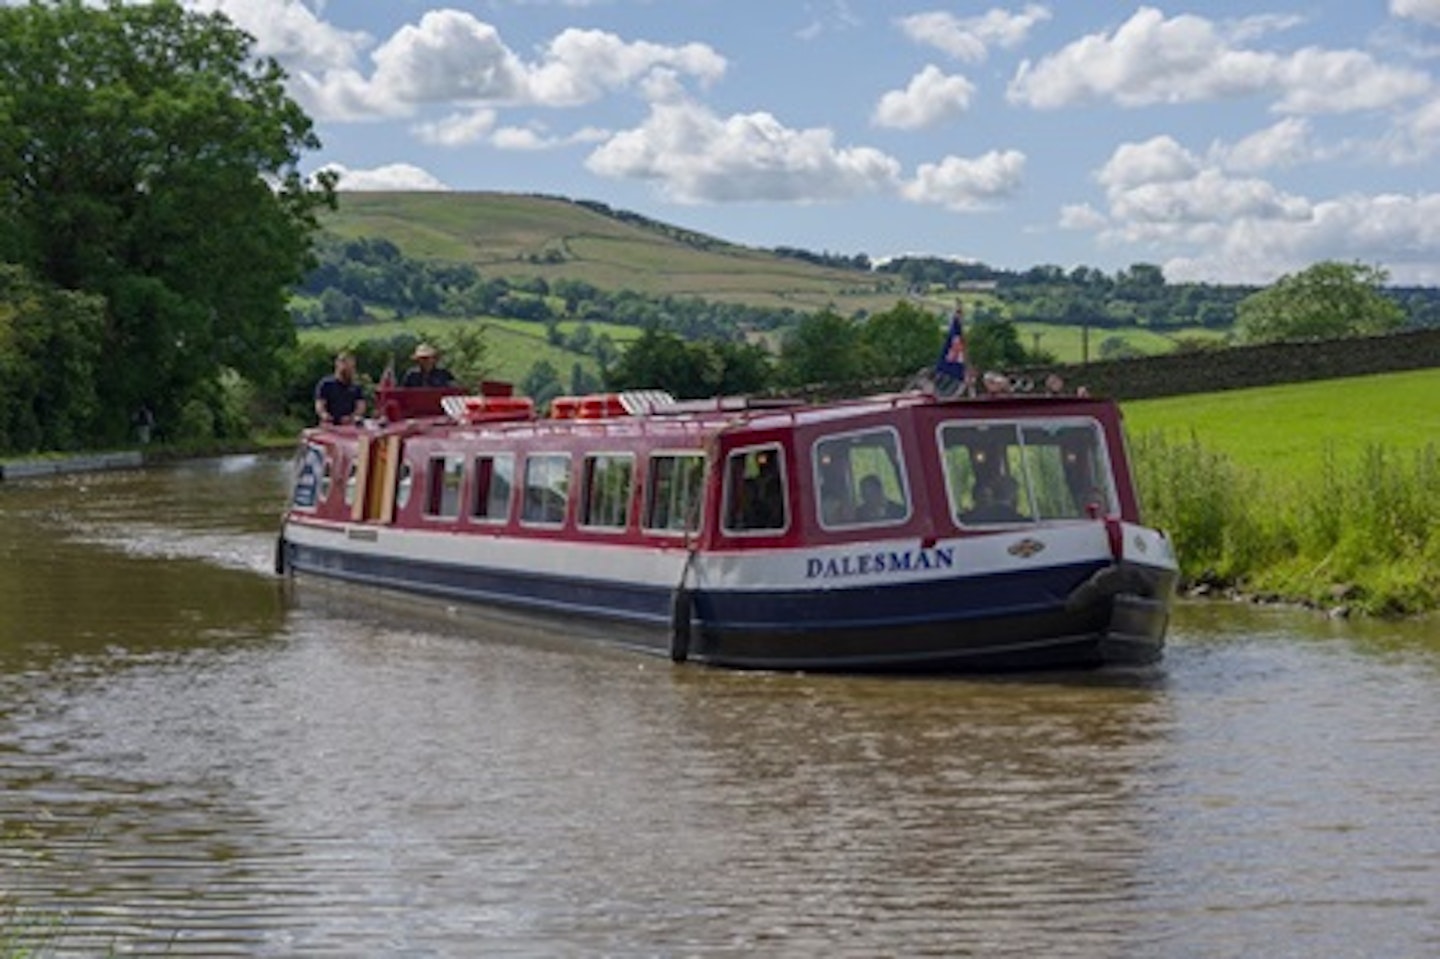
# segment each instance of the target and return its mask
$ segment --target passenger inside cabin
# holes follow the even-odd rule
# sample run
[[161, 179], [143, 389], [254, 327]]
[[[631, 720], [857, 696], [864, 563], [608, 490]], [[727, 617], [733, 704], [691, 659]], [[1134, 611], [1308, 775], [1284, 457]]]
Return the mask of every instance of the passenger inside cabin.
[[447, 369], [438, 365], [439, 353], [436, 348], [427, 343], [420, 343], [415, 349], [411, 358], [414, 365], [404, 375], [401, 385], [408, 388], [425, 387], [435, 388], [449, 386], [454, 383], [454, 377]]
[[904, 516], [904, 505], [888, 499], [885, 493], [882, 482], [876, 474], [867, 474], [861, 478], [859, 485], [860, 502], [856, 510], [856, 518], [861, 521], [869, 522], [888, 519], [897, 519]]
[[1028, 521], [1027, 517], [1017, 510], [1018, 484], [1011, 475], [1000, 473], [987, 482], [977, 483], [974, 493], [976, 507], [961, 515], [961, 521], [967, 524], [1006, 523]]
[[772, 454], [762, 453], [754, 458], [755, 474], [741, 479], [739, 489], [739, 514], [734, 527], [741, 530], [775, 530], [785, 527], [784, 495], [777, 458]]

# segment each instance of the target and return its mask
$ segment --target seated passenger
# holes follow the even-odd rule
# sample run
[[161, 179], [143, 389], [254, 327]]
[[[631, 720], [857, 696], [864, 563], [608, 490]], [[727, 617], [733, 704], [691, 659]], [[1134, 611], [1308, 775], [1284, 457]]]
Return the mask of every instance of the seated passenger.
[[1014, 478], [1005, 474], [998, 474], [987, 484], [977, 484], [975, 492], [975, 508], [961, 515], [960, 520], [965, 524], [1007, 523], [1028, 521], [1028, 517], [1019, 512], [1016, 506], [1018, 498], [1018, 485]]
[[896, 519], [904, 516], [904, 506], [886, 498], [882, 482], [876, 474], [868, 474], [860, 480], [859, 488], [860, 502], [856, 510], [856, 518], [861, 521], [870, 522], [887, 519]]

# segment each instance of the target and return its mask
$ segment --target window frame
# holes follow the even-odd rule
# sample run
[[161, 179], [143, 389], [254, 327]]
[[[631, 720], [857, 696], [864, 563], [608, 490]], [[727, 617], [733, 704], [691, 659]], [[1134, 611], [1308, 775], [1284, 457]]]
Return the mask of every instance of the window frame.
[[[517, 487], [515, 480], [515, 454], [511, 452], [482, 452], [471, 455], [467, 467], [470, 471], [471, 483], [466, 517], [469, 522], [489, 526], [507, 525], [515, 512], [514, 503]], [[501, 477], [509, 486], [502, 501], [504, 510], [501, 516], [480, 513], [478, 508], [483, 493], [486, 507], [497, 501], [491, 495], [497, 476]], [[490, 467], [486, 481], [482, 488], [479, 464], [483, 460], [489, 462]], [[503, 474], [495, 467], [502, 462], [506, 463], [508, 468]]]
[[[653, 451], [647, 457], [639, 522], [641, 529], [648, 534], [679, 537], [699, 535], [704, 528], [707, 467], [707, 457], [704, 451], [691, 449]], [[697, 465], [693, 516], [695, 525], [690, 527], [688, 514], [681, 513], [681, 525], [677, 527], [668, 523], [662, 526], [653, 524], [656, 508], [658, 483], [656, 470], [660, 463], [666, 461], [678, 463], [684, 461], [695, 461]], [[671, 479], [672, 488], [677, 484]], [[673, 495], [669, 498], [673, 506]], [[687, 497], [686, 506], [691, 505]]]
[[[736, 538], [766, 538], [784, 535], [791, 527], [793, 510], [790, 503], [787, 458], [784, 447], [778, 440], [735, 447], [727, 451], [722, 486], [722, 502], [721, 529], [726, 536]], [[776, 459], [780, 490], [781, 522], [778, 526], [753, 527], [731, 526], [733, 498], [735, 494], [734, 472], [731, 464], [738, 457], [761, 453], [767, 451], [772, 452]]]
[[[576, 526], [589, 532], [618, 533], [629, 528], [632, 517], [635, 486], [635, 453], [626, 451], [599, 451], [587, 453], [582, 457], [580, 473], [580, 495], [576, 501], [577, 513]], [[592, 521], [593, 498], [596, 469], [602, 462], [609, 464], [624, 464], [627, 468], [625, 477], [623, 499], [619, 502], [622, 514], [619, 524]]]
[[[426, 457], [426, 472], [425, 495], [422, 507], [422, 517], [428, 521], [451, 522], [459, 520], [464, 502], [466, 459], [463, 454], [454, 452], [437, 452]], [[453, 494], [453, 498], [448, 498], [452, 509], [448, 512], [442, 511], [447, 502], [447, 494]]]
[[[810, 449], [814, 497], [815, 519], [822, 529], [828, 532], [834, 532], [902, 525], [910, 521], [914, 512], [914, 501], [909, 482], [902, 438], [898, 429], [888, 424], [824, 434], [813, 441]], [[821, 444], [839, 442], [872, 434], [889, 434], [893, 444], [893, 462], [902, 498], [903, 514], [899, 517], [885, 517], [875, 520], [858, 519], [842, 522], [827, 522], [824, 514], [822, 457]], [[853, 486], [857, 479], [851, 472], [850, 485], [846, 492], [852, 504], [859, 505], [859, 490]], [[847, 470], [854, 464], [847, 462]]]
[[[1100, 516], [1117, 514], [1119, 510], [1119, 492], [1103, 424], [1097, 418], [1081, 415], [1038, 418], [957, 418], [940, 421], [935, 428], [935, 440], [946, 493], [946, 507], [957, 526], [966, 529], [990, 529], [998, 527], [1021, 527], [1070, 522], [1090, 522], [1097, 518], [1087, 515], [1061, 516], [1041, 516], [1039, 510], [1034, 471], [1026, 450], [1053, 445], [1026, 443], [1026, 430], [1037, 428], [1053, 431], [1084, 428], [1093, 442], [1089, 448], [1097, 455], [1091, 469], [1097, 470], [1104, 480], [1105, 502]], [[1006, 450], [1017, 450], [1024, 475], [1018, 476], [1007, 468], [1007, 474], [1014, 477], [1032, 514], [1022, 519], [985, 522], [967, 522], [961, 518], [966, 511], [960, 508], [964, 500], [955, 486], [945, 438], [946, 429], [993, 429], [998, 427], [1008, 428], [1012, 441], [1004, 444]]]
[[[574, 489], [573, 477], [574, 471], [573, 456], [567, 452], [537, 452], [526, 454], [523, 461], [523, 479], [519, 515], [520, 524], [527, 528], [556, 529], [564, 527], [569, 516]], [[563, 467], [564, 490], [562, 511], [559, 520], [535, 519], [527, 516], [532, 488], [552, 493], [557, 492], [547, 484], [543, 488], [532, 483], [532, 467], [543, 463], [560, 463]]]

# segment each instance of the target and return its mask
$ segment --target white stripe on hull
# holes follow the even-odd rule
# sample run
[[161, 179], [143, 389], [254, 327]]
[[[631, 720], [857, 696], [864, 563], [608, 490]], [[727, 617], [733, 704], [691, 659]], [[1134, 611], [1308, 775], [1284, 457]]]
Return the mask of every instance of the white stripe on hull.
[[[913, 538], [825, 546], [699, 553], [686, 582], [693, 588], [721, 591], [833, 590], [905, 584], [1111, 561], [1111, 551], [1104, 524], [1079, 523], [1012, 531], [987, 536], [940, 540], [928, 546]], [[679, 544], [672, 547], [527, 539], [352, 524], [287, 523], [285, 537], [298, 545], [335, 550], [378, 559], [394, 559], [663, 588], [677, 586], [689, 553]], [[1125, 560], [1172, 571], [1177, 566], [1168, 540], [1152, 529], [1126, 524], [1122, 531]]]

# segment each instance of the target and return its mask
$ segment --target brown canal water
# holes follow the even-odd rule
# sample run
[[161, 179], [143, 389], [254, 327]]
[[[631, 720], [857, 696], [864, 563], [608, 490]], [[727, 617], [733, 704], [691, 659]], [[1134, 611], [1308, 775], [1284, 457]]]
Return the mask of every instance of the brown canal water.
[[1162, 669], [1120, 676], [913, 680], [726, 673], [576, 643], [553, 629], [483, 619], [468, 611], [272, 576], [271, 551], [289, 466], [282, 459], [237, 457], [138, 471], [0, 484], [0, 953], [310, 956], [709, 956], [1420, 957], [1440, 955], [1440, 623], [1334, 624], [1312, 614], [1215, 605], [1182, 606]]

